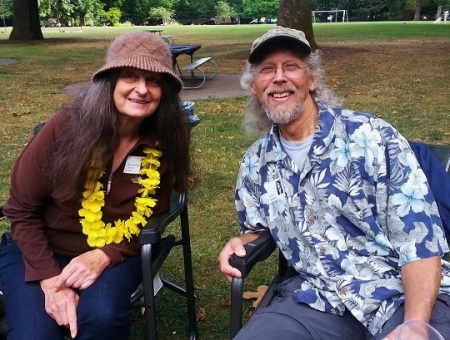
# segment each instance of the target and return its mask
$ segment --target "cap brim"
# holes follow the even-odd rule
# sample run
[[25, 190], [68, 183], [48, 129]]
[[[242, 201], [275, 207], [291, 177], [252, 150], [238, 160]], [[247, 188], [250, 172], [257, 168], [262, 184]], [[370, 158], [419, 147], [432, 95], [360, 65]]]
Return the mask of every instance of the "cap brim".
[[276, 36], [266, 40], [256, 47], [251, 53], [248, 58], [249, 63], [253, 63], [257, 62], [269, 53], [275, 50], [284, 48], [297, 51], [304, 54], [308, 55], [312, 52], [310, 46], [295, 38], [288, 36]]

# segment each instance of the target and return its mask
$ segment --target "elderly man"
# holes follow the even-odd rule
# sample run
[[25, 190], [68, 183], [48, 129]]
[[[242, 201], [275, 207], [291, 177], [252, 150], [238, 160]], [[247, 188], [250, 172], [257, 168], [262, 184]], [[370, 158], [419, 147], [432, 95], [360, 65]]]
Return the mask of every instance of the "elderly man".
[[249, 148], [243, 158], [237, 181], [236, 200], [241, 236], [232, 238], [225, 246], [219, 256], [221, 271], [229, 278], [242, 274], [228, 263], [232, 254], [245, 255], [243, 244], [254, 240], [262, 230], [269, 229], [278, 246], [298, 275], [282, 284], [279, 295], [270, 307], [259, 309], [235, 339], [395, 339], [403, 322], [414, 320], [431, 325], [450, 340], [450, 264], [442, 260], [440, 256], [449, 251], [435, 202], [425, 176], [407, 142], [391, 125], [374, 116], [339, 108], [337, 100], [322, 82], [319, 52], [312, 52], [303, 32], [277, 26], [254, 41], [241, 83], [253, 94], [246, 120], [247, 127], [266, 134]]

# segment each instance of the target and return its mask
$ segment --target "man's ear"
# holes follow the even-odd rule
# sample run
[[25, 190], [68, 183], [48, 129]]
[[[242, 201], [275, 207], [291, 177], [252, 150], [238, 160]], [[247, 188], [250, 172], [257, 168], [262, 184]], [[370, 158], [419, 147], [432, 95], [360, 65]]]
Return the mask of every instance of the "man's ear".
[[256, 92], [254, 88], [254, 81], [252, 81], [249, 85], [249, 91], [252, 93], [250, 94], [256, 95]]
[[316, 90], [317, 81], [317, 77], [313, 76], [310, 77], [310, 82], [309, 91], [312, 92]]

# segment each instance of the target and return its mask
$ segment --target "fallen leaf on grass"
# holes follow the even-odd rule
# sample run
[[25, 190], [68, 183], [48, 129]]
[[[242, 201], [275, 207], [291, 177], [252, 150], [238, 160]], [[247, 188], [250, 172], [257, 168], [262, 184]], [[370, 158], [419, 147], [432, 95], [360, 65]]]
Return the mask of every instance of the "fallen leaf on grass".
[[258, 286], [256, 292], [251, 292], [247, 291], [243, 293], [243, 298], [246, 299], [257, 299], [252, 303], [252, 307], [255, 308], [259, 305], [260, 302], [268, 288], [266, 285], [260, 285], [262, 286]]
[[221, 105], [217, 105], [214, 109], [214, 113], [219, 113], [223, 112], [223, 109]]
[[206, 318], [206, 309], [204, 307], [200, 307], [198, 312], [197, 315], [197, 320], [200, 321], [204, 321]]
[[329, 80], [330, 82], [335, 83], [339, 83], [339, 78], [337, 77], [330, 77]]
[[231, 300], [227, 299], [226, 300], [222, 300], [221, 302], [221, 306], [223, 307], [227, 307], [231, 306]]

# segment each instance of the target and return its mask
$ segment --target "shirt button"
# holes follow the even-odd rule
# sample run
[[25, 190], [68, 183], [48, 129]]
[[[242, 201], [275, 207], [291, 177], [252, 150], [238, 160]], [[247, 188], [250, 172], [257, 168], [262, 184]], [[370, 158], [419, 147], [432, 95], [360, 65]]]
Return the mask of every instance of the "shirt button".
[[340, 292], [342, 295], [346, 295], [347, 291], [347, 289], [346, 288], [342, 288], [341, 290], [340, 288]]
[[316, 219], [315, 218], [314, 215], [309, 215], [308, 218], [309, 221], [312, 222]]

